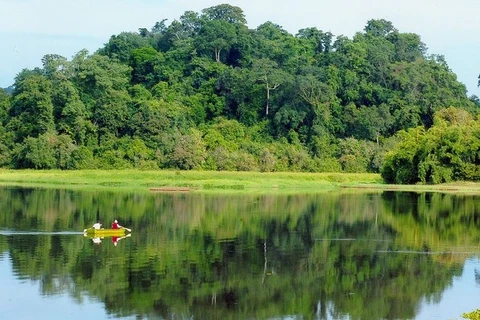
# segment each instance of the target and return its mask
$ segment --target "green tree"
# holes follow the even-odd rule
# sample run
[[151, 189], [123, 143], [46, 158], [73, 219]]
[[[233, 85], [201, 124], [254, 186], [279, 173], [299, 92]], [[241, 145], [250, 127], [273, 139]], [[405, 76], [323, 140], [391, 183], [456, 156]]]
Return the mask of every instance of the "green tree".
[[309, 28], [305, 28], [298, 31], [297, 37], [306, 41], [311, 49], [313, 54], [329, 53], [332, 48], [332, 41], [333, 37], [332, 33], [328, 32], [324, 32], [320, 30], [315, 27], [311, 27]]
[[7, 119], [9, 109], [10, 105], [10, 95], [4, 89], [0, 89], [0, 123], [4, 124]]
[[385, 104], [380, 104], [382, 105], [369, 107], [365, 106], [361, 106], [360, 108], [354, 108], [347, 111], [348, 112], [352, 112], [347, 120], [348, 122], [347, 133], [359, 139], [374, 141], [378, 144], [381, 137], [388, 133], [393, 122], [393, 118], [390, 113], [389, 107]]
[[374, 37], [386, 37], [391, 34], [397, 32], [397, 30], [390, 21], [383, 19], [373, 19], [368, 21], [364, 29], [365, 33]]
[[95, 160], [93, 155], [93, 151], [89, 148], [82, 145], [72, 151], [69, 164], [68, 165], [68, 169], [80, 170], [81, 169], [93, 169], [97, 168], [97, 164]]
[[112, 59], [117, 59], [123, 63], [127, 63], [131, 60], [132, 51], [149, 45], [148, 39], [140, 34], [132, 32], [123, 32], [118, 35], [112, 35], [109, 40], [104, 46], [104, 47], [98, 50], [99, 54], [107, 56]]
[[128, 105], [130, 101], [130, 97], [127, 90], [130, 80], [130, 76], [131, 68], [127, 66], [114, 61], [107, 57], [96, 54], [89, 57], [87, 51], [81, 51], [73, 58], [72, 63], [76, 71], [72, 80], [79, 90], [81, 99], [85, 102], [87, 112], [92, 115], [91, 120], [94, 125], [98, 128], [96, 131], [98, 135], [97, 142], [101, 143], [101, 136], [107, 134], [120, 135], [126, 124], [128, 117]]
[[234, 6], [227, 4], [223, 4], [211, 7], [202, 10], [202, 15], [210, 20], [222, 20], [229, 23], [236, 25], [246, 25], [247, 23], [243, 10], [239, 7]]
[[202, 50], [212, 52], [215, 61], [219, 63], [224, 55], [223, 60], [224, 62], [228, 59], [229, 52], [237, 42], [237, 36], [240, 29], [244, 29], [246, 24], [245, 16], [240, 8], [226, 4], [223, 4], [202, 10], [202, 14], [200, 18], [200, 26], [198, 30], [198, 35], [195, 40], [196, 47], [200, 48]]
[[219, 77], [216, 85], [221, 95], [225, 97], [225, 107], [224, 112], [227, 117], [235, 119], [249, 126], [256, 124], [263, 118], [263, 113], [261, 109], [259, 110], [258, 106], [264, 104], [264, 91], [263, 86], [252, 73], [249, 68], [227, 68]]
[[87, 134], [92, 131], [92, 124], [87, 118], [87, 112], [84, 104], [80, 97], [79, 92], [74, 84], [71, 80], [74, 74], [71, 64], [64, 57], [57, 55], [45, 55], [42, 60], [44, 66], [43, 71], [46, 76], [52, 84], [52, 99], [56, 131], [61, 134], [66, 134], [70, 136], [75, 140], [77, 144], [82, 144], [86, 142]]
[[477, 181], [479, 177], [479, 130], [478, 123], [466, 111], [453, 108], [439, 110], [435, 115], [435, 123], [427, 130], [419, 128], [399, 132], [400, 142], [386, 156], [382, 170], [382, 176], [386, 182], [395, 183], [439, 183], [464, 180]]
[[425, 129], [421, 127], [417, 127], [404, 131], [399, 131], [397, 134], [401, 142], [395, 145], [394, 149], [388, 152], [385, 157], [384, 163], [381, 169], [382, 178], [388, 183], [405, 184], [414, 184], [419, 181], [418, 178], [418, 166], [419, 162], [418, 155], [420, 149], [424, 142], [425, 136]]
[[21, 142], [28, 137], [37, 137], [44, 133], [54, 130], [54, 120], [52, 96], [52, 84], [39, 70], [33, 71], [25, 70], [16, 76], [15, 85], [15, 89], [12, 96], [12, 107], [10, 110], [10, 116], [18, 120], [16, 129], [17, 141]]
[[420, 36], [416, 34], [410, 33], [401, 33], [395, 32], [389, 36], [389, 40], [394, 44], [395, 48], [395, 61], [405, 61], [414, 62], [415, 60], [424, 58], [427, 51], [425, 44], [421, 40]]
[[259, 82], [263, 84], [265, 91], [266, 96], [265, 99], [265, 115], [268, 116], [270, 107], [271, 96], [272, 92], [280, 87], [280, 85], [288, 80], [288, 74], [279, 69], [277, 63], [274, 61], [266, 59], [260, 59], [253, 62], [252, 68], [253, 76]]
[[342, 166], [343, 171], [348, 172], [368, 172], [370, 168], [374, 152], [372, 143], [362, 140], [358, 140], [354, 138], [348, 138], [342, 139], [339, 143], [339, 150], [340, 156], [339, 160]]
[[205, 147], [201, 136], [201, 132], [197, 130], [192, 129], [190, 133], [185, 135], [180, 134], [173, 137], [175, 141], [175, 146], [172, 152], [169, 157], [169, 162], [170, 166], [176, 168], [186, 170], [197, 169], [201, 168], [205, 160], [206, 155], [205, 152]]
[[131, 67], [133, 68], [132, 75], [132, 82], [135, 84], [141, 83], [149, 88], [156, 84], [162, 76], [158, 74], [161, 65], [165, 60], [162, 54], [158, 52], [152, 47], [144, 47], [132, 50], [131, 55]]
[[71, 169], [70, 165], [72, 152], [76, 149], [76, 147], [69, 136], [64, 135], [58, 136], [51, 133], [45, 133], [35, 138], [33, 137], [28, 137], [22, 145], [18, 147], [13, 156], [17, 168], [51, 169]]
[[310, 125], [312, 128], [316, 125], [318, 131], [327, 132], [332, 129], [331, 124], [333, 110], [338, 103], [338, 100], [331, 86], [317, 78], [312, 72], [305, 75], [299, 75], [297, 78], [298, 94], [305, 102], [311, 106], [311, 121]]
[[305, 51], [302, 45], [302, 40], [290, 34], [280, 26], [271, 22], [266, 22], [257, 27], [254, 34], [254, 47], [251, 49], [254, 50], [255, 59], [265, 59], [273, 61], [284, 71], [293, 72], [297, 69], [300, 62], [300, 53]]
[[196, 39], [195, 45], [202, 50], [213, 52], [214, 59], [217, 63], [221, 62], [221, 58], [222, 52], [226, 51], [228, 52], [229, 50], [236, 41], [236, 31], [234, 26], [230, 23], [226, 21], [220, 20], [207, 20], [202, 22], [202, 26]]

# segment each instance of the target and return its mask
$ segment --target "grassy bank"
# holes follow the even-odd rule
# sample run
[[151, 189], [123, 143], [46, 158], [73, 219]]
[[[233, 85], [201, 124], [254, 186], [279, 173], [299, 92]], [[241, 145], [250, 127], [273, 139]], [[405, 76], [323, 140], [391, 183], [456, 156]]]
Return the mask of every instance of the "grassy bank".
[[337, 188], [342, 185], [357, 184], [381, 184], [381, 177], [376, 174], [309, 173], [275, 173], [241, 172], [191, 171], [159, 171], [119, 170], [91, 170], [71, 171], [49, 170], [0, 170], [0, 185], [9, 185], [76, 188], [99, 189], [105, 188], [152, 191], [177, 190], [203, 191], [216, 190], [253, 192], [262, 191], [319, 191]]
[[480, 183], [462, 183], [431, 186], [410, 186], [388, 185], [383, 184], [380, 175], [376, 174], [322, 173], [303, 173], [283, 172], [275, 173], [241, 172], [191, 171], [159, 171], [119, 170], [91, 170], [71, 171], [49, 170], [0, 170], [0, 185], [16, 185], [36, 187], [59, 187], [71, 189], [107, 189], [145, 191], [149, 192], [180, 191], [205, 192], [213, 191], [234, 192], [320, 192], [339, 188], [378, 189], [386, 190], [443, 191], [480, 192]]

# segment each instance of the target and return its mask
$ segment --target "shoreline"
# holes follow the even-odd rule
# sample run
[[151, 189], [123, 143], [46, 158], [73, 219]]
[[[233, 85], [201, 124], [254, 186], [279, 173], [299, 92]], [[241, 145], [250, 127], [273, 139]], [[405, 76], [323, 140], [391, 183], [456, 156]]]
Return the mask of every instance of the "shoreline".
[[188, 192], [265, 193], [299, 193], [327, 192], [338, 189], [348, 189], [354, 191], [393, 191], [467, 193], [480, 194], [480, 183], [472, 182], [462, 182], [434, 185], [402, 185], [384, 184], [379, 174], [365, 173], [316, 173], [294, 172], [271, 172], [267, 173], [255, 172], [197, 171], [182, 171], [162, 170], [148, 171], [127, 169], [123, 170], [83, 170], [73, 171], [51, 170], [20, 170], [0, 169], [0, 186], [14, 186], [94, 190], [122, 190], [152, 192]]

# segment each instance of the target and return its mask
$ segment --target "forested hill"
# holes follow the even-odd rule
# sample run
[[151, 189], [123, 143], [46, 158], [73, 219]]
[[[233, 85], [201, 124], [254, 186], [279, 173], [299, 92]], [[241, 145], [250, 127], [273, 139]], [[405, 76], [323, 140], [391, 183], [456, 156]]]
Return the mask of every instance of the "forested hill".
[[82, 168], [165, 168], [222, 170], [379, 172], [386, 152], [399, 142], [397, 131], [420, 127], [427, 130], [433, 126], [435, 112], [452, 106], [469, 114], [476, 119], [479, 105], [477, 99], [467, 97], [465, 86], [459, 82], [441, 55], [429, 55], [420, 35], [398, 31], [388, 20], [368, 20], [364, 29], [351, 38], [308, 27], [293, 35], [271, 22], [266, 22], [254, 29], [249, 29], [242, 9], [225, 4], [194, 12], [189, 11], [170, 23], [163, 19], [150, 29], [142, 28], [136, 33], [124, 32], [114, 36], [94, 54], [82, 50], [70, 59], [54, 54], [44, 55], [42, 68], [23, 70], [16, 76], [13, 93], [0, 92], [0, 165], [4, 167], [77, 169]]

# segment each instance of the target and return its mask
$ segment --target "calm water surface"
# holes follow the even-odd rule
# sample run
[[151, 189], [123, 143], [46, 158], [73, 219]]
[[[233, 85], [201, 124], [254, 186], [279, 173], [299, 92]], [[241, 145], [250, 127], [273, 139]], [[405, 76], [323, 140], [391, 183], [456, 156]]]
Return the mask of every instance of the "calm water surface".
[[[480, 307], [480, 203], [477, 196], [432, 193], [380, 192], [358, 192], [347, 191], [302, 195], [219, 195], [97, 192], [11, 188], [0, 188], [0, 319], [218, 319], [462, 319], [461, 314]], [[107, 227], [115, 219], [133, 230], [131, 235], [114, 245], [111, 238], [105, 238], [98, 244], [83, 235], [82, 230], [99, 220]]]

